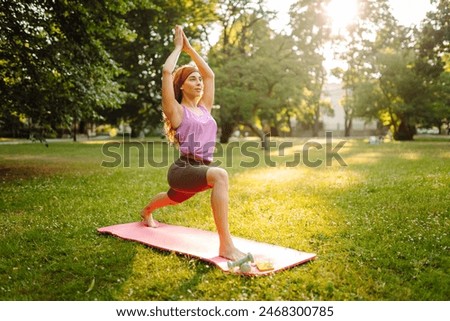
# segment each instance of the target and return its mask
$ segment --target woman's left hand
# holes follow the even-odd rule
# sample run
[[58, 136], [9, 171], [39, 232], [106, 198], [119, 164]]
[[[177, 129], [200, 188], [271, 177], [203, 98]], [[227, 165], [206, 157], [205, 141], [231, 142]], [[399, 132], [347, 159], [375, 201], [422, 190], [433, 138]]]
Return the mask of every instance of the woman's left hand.
[[180, 49], [183, 50], [184, 48], [184, 41], [183, 37], [184, 33], [181, 27], [182, 26], [176, 25], [175, 28], [174, 43], [175, 47]]

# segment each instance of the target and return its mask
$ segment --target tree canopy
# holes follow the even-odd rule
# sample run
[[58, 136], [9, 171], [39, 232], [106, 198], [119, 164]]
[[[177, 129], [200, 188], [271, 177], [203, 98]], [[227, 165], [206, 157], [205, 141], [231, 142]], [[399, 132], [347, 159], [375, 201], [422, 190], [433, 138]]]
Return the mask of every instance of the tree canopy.
[[36, 126], [47, 131], [58, 125], [68, 126], [73, 120], [85, 118], [95, 119], [102, 108], [118, 108], [124, 101], [127, 93], [121, 90], [119, 83], [114, 79], [123, 71], [111, 57], [104, 44], [107, 40], [125, 37], [129, 31], [124, 25], [120, 16], [129, 9], [122, 2], [108, 1], [101, 2], [93, 1], [19, 1], [1, 0], [1, 21], [0, 25], [1, 35], [0, 64], [2, 102], [0, 113], [3, 121], [16, 119], [22, 116], [28, 118], [30, 126]]
[[350, 121], [355, 116], [378, 120], [392, 130], [394, 138], [400, 140], [411, 140], [416, 132], [416, 127], [421, 125], [441, 127], [444, 120], [449, 117], [449, 106], [442, 99], [446, 90], [442, 86], [442, 81], [448, 78], [448, 71], [444, 67], [443, 61], [449, 52], [445, 45], [445, 13], [449, 6], [448, 0], [440, 1], [436, 11], [430, 12], [420, 28], [400, 26], [391, 13], [387, 0], [362, 0], [360, 4], [361, 14], [359, 20], [350, 26], [344, 40], [348, 49], [340, 56], [347, 62], [348, 68], [344, 70], [335, 70], [335, 74], [341, 77], [346, 92], [343, 106]]
[[[435, 7], [420, 25], [409, 27], [401, 26], [392, 14], [387, 0], [360, 0], [358, 17], [338, 38], [331, 33], [331, 18], [325, 9], [330, 1], [297, 0], [290, 9], [289, 29], [284, 32], [275, 31], [269, 26], [275, 14], [266, 9], [265, 0], [218, 0], [206, 2], [202, 0], [152, 0], [128, 1], [0, 0], [0, 86], [2, 102], [0, 106], [0, 134], [24, 135], [34, 130], [46, 135], [74, 127], [81, 122], [110, 123], [114, 125], [125, 122], [132, 126], [134, 134], [158, 130], [161, 121], [160, 82], [162, 65], [171, 50], [174, 24], [181, 24], [194, 45], [206, 57], [216, 73], [216, 101], [222, 142], [226, 142], [236, 127], [245, 126], [263, 139], [267, 135], [291, 135], [293, 120], [313, 130], [313, 136], [318, 134], [322, 115], [330, 111], [330, 107], [323, 99], [323, 87], [330, 74], [324, 67], [326, 48], [334, 43], [347, 67], [334, 70], [333, 74], [341, 79], [345, 94], [342, 103], [346, 115], [345, 132], [350, 135], [353, 117], [375, 119], [391, 129], [396, 139], [412, 139], [417, 126], [438, 126], [449, 121], [450, 107], [450, 5], [449, 0], [433, 0]], [[211, 44], [210, 35], [212, 28], [220, 30], [219, 42]], [[185, 55], [180, 58], [180, 64], [187, 63], [189, 58]]]

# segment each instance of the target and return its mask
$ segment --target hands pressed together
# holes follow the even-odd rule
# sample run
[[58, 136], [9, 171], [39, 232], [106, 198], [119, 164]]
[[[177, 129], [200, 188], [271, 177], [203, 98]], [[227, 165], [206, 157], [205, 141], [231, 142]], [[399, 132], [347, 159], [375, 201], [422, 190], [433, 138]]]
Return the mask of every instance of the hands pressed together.
[[192, 50], [192, 46], [190, 45], [189, 41], [186, 36], [181, 26], [177, 25], [175, 27], [175, 32], [174, 43], [176, 48], [183, 51], [188, 52]]

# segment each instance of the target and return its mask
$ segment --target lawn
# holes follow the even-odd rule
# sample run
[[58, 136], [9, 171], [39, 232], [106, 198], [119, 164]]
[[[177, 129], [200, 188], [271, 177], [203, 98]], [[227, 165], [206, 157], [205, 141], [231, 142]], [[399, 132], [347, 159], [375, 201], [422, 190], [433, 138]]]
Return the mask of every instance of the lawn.
[[[225, 273], [203, 262], [97, 233], [97, 227], [139, 220], [139, 213], [153, 194], [167, 189], [166, 174], [170, 160], [177, 155], [163, 143], [157, 140], [153, 144], [73, 143], [51, 143], [48, 148], [41, 144], [0, 145], [1, 220], [0, 225], [0, 300], [386, 300], [450, 300], [450, 140], [444, 139], [407, 142], [388, 142], [378, 145], [370, 145], [364, 140], [349, 140], [339, 149], [336, 145], [325, 147], [326, 140], [318, 140], [310, 147], [308, 156], [303, 151], [305, 140], [296, 140], [281, 152], [275, 148], [269, 153], [264, 153], [252, 144], [237, 143], [225, 144], [217, 158], [230, 173], [230, 226], [233, 235], [316, 253], [315, 261], [267, 277], [244, 277]], [[209, 192], [205, 192], [178, 206], [165, 208], [154, 214], [156, 219], [164, 222], [211, 230], [215, 229], [209, 205]]]

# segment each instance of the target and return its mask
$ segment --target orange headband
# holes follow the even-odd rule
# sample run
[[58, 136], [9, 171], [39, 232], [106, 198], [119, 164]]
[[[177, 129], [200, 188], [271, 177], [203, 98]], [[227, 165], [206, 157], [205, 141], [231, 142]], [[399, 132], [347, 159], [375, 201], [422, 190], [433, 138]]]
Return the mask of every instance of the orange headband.
[[189, 76], [191, 74], [194, 72], [199, 72], [197, 68], [194, 67], [189, 65], [185, 65], [177, 69], [174, 74], [173, 84], [175, 96], [176, 100], [180, 103], [181, 103], [182, 95], [181, 87], [185, 81]]

